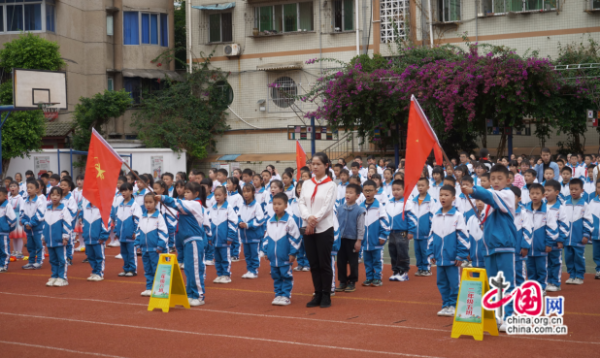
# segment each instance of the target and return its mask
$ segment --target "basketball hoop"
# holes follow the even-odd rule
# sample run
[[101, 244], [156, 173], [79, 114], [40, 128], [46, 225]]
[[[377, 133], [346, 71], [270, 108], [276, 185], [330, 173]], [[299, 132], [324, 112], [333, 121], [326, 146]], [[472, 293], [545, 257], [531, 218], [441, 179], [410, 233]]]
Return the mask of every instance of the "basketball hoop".
[[52, 107], [61, 103], [52, 103], [54, 102], [42, 103], [38, 103], [38, 104], [40, 108], [43, 112], [45, 119], [50, 122], [55, 120], [58, 118], [59, 112], [59, 108], [57, 107]]

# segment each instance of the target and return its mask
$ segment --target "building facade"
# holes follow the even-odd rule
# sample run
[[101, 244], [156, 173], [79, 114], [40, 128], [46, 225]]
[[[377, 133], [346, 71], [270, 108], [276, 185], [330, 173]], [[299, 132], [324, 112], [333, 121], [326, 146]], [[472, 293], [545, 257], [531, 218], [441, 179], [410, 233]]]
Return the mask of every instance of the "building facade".
[[[309, 104], [282, 96], [278, 88], [295, 95], [307, 93], [322, 74], [339, 66], [332, 62], [305, 63], [310, 59], [332, 58], [346, 62], [359, 53], [379, 53], [387, 57], [396, 54], [395, 38], [419, 46], [450, 44], [466, 48], [463, 36], [474, 42], [509, 46], [521, 54], [539, 52], [539, 56], [556, 58], [561, 45], [584, 42], [589, 37], [600, 43], [600, 1], [596, 0], [345, 0], [284, 1], [254, 0], [230, 2], [220, 2], [213, 0], [191, 0], [191, 12], [188, 16], [191, 48], [187, 61], [201, 62], [203, 57], [213, 52], [212, 65], [230, 73], [228, 80], [231, 102], [228, 112], [228, 120], [231, 130], [217, 140], [217, 151], [199, 165], [205, 167], [225, 156], [250, 167], [276, 162], [291, 166], [294, 156], [295, 144], [288, 132], [288, 126], [305, 126], [311, 124], [304, 115], [315, 108], [313, 104]], [[515, 152], [529, 153], [538, 143], [535, 137], [523, 136], [514, 138]], [[593, 128], [586, 134], [587, 144], [598, 145], [598, 136]], [[319, 139], [316, 150], [326, 149], [333, 142]], [[554, 135], [546, 144], [552, 146], [566, 138]], [[495, 147], [494, 135], [488, 137], [488, 147]], [[310, 150], [310, 141], [301, 141], [306, 151]], [[356, 150], [368, 148], [357, 143], [353, 146]], [[262, 162], [250, 160], [263, 158]]]

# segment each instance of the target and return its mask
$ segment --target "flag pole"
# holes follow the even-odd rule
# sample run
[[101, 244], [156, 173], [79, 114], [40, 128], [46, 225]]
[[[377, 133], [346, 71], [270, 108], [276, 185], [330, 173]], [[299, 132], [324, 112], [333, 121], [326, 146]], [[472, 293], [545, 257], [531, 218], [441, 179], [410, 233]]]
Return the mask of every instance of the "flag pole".
[[[131, 167], [125, 162], [123, 162], [123, 163], [137, 179], [138, 180], [145, 183], [147, 185], [146, 181], [140, 178], [135, 171], [133, 171]], [[171, 216], [176, 217], [170, 210], [170, 208], [163, 204], [163, 205], [167, 211], [168, 211]], [[154, 193], [154, 189], [148, 186], [147, 187]]]

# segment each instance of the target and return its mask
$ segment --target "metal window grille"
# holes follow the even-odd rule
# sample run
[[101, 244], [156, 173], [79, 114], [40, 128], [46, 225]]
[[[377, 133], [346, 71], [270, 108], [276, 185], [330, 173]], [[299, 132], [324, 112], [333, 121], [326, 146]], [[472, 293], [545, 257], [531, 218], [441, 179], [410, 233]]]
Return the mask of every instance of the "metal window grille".
[[449, 22], [460, 21], [462, 17], [461, 16], [461, 0], [438, 0], [438, 21], [445, 22]]
[[289, 75], [281, 75], [273, 81], [268, 81], [274, 85], [268, 88], [269, 92], [269, 112], [273, 112], [292, 111], [292, 105], [301, 106], [302, 101], [297, 101], [290, 96], [297, 96], [300, 91], [300, 83], [298, 83]]
[[354, 31], [354, 0], [335, 0], [333, 3], [333, 27], [335, 32], [346, 31]]
[[209, 43], [218, 42], [232, 42], [233, 32], [232, 13], [223, 13], [211, 14], [209, 17]]
[[507, 12], [507, 0], [482, 0], [481, 3], [480, 8], [483, 14], [502, 14]]
[[381, 43], [392, 43], [396, 38], [397, 35], [402, 39], [406, 38], [407, 33], [406, 24], [406, 20], [409, 15], [409, 0], [381, 0], [380, 7], [381, 31]]
[[548, 11], [551, 10], [555, 10], [557, 7], [557, 0], [505, 0], [507, 9], [507, 11], [518, 12], [529, 11], [544, 10]]
[[600, 10], [600, 0], [589, 0], [590, 2], [590, 6], [592, 10]]

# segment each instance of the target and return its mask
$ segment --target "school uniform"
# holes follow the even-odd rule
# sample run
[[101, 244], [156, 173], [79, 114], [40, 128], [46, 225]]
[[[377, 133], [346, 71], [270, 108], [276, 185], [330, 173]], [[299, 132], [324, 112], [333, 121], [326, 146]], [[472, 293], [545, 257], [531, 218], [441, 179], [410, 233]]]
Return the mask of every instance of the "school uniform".
[[440, 190], [443, 185], [443, 181], [438, 184], [433, 179], [428, 190], [428, 193], [431, 197], [433, 199], [436, 201], [440, 200], [439, 199], [439, 194]]
[[565, 204], [565, 203], [570, 197], [570, 188], [569, 183], [561, 183], [561, 187], [560, 192], [558, 198], [561, 204]]
[[515, 210], [514, 222], [517, 232], [517, 236], [515, 244], [515, 283], [518, 288], [527, 278], [527, 272], [526, 257], [521, 256], [521, 250], [524, 249], [531, 250], [532, 237], [531, 226], [526, 224], [526, 216], [524, 213], [525, 209], [519, 205]]
[[[562, 235], [560, 235], [557, 220], [557, 213], [553, 214], [549, 213], [548, 203], [542, 202], [540, 209], [533, 211], [533, 203], [529, 203], [526, 207], [525, 215], [526, 225], [529, 225], [532, 237], [531, 248], [528, 253], [527, 260], [527, 273], [528, 279], [537, 281], [545, 291], [547, 285], [548, 271], [548, 255], [545, 250], [547, 246], [551, 247], [562, 239]], [[557, 206], [560, 207], [559, 201], [551, 207]]]
[[337, 187], [337, 191], [336, 202], [335, 207], [338, 208], [342, 205], [345, 204], [345, 199], [346, 189], [349, 183], [349, 182], [344, 183], [342, 181]]
[[[363, 203], [360, 206], [365, 209], [366, 213], [365, 218], [365, 233], [362, 241], [363, 257], [365, 268], [367, 281], [382, 280], [383, 260], [383, 248], [389, 236], [390, 230], [390, 219], [384, 207], [383, 207], [376, 198], [371, 204]], [[383, 244], [379, 243], [381, 239], [385, 242]]]
[[178, 211], [179, 215], [179, 233], [183, 239], [184, 251], [184, 267], [186, 278], [186, 290], [188, 298], [204, 300], [205, 291], [204, 286], [205, 267], [204, 260], [204, 248], [211, 233], [211, 223], [204, 207], [199, 199], [193, 200], [187, 200], [175, 199], [163, 195], [161, 198], [162, 203], [167, 206]]
[[[470, 247], [469, 248], [469, 254], [471, 262], [473, 267], [478, 268], [485, 268], [485, 262], [484, 255], [485, 249], [483, 241], [483, 226], [477, 216], [473, 214], [467, 222], [467, 229]], [[484, 213], [480, 213], [480, 219], [483, 221]]]
[[243, 203], [238, 212], [238, 218], [239, 224], [243, 223], [247, 224], [247, 228], [239, 228], [239, 237], [243, 245], [244, 255], [246, 261], [247, 271], [254, 275], [258, 275], [258, 270], [260, 265], [259, 250], [259, 246], [260, 242], [264, 236], [264, 227], [265, 219], [263, 211], [259, 204], [254, 200], [249, 204]]
[[173, 197], [173, 194], [175, 189], [174, 185], [171, 185], [168, 189], [168, 195], [171, 197]]
[[175, 244], [175, 235], [177, 230], [178, 222], [178, 215], [177, 211], [171, 210], [167, 210], [166, 206], [162, 205], [159, 202], [156, 208], [160, 213], [163, 217], [167, 226], [168, 232], [168, 248], [170, 249], [174, 248]]
[[286, 188], [284, 186], [284, 190], [283, 192], [287, 195], [288, 199], [288, 204], [292, 202], [291, 201], [295, 196], [295, 188], [293, 184], [290, 184], [290, 186]]
[[72, 222], [74, 221], [69, 210], [63, 202], [54, 209], [52, 204], [48, 205], [45, 215], [45, 223], [43, 231], [43, 235], [48, 251], [52, 274], [52, 278], [59, 278], [67, 280], [67, 246], [63, 245], [63, 239], [71, 240]]
[[82, 233], [86, 247], [86, 254], [92, 270], [92, 274], [103, 278], [105, 266], [105, 244], [99, 242], [108, 239], [109, 235], [108, 231], [102, 220], [100, 212], [98, 208], [88, 202], [80, 214], [83, 220], [83, 233]]
[[596, 278], [600, 278], [600, 197], [594, 197], [589, 203], [587, 210], [592, 218], [592, 234], [591, 238], [593, 247], [593, 260], [596, 265], [595, 269], [596, 273]]
[[410, 226], [414, 224], [410, 217], [409, 213], [411, 209], [411, 201], [407, 202], [405, 207], [404, 198], [397, 199], [392, 197], [386, 208], [386, 212], [390, 219], [390, 232], [388, 249], [391, 259], [391, 263], [393, 275], [390, 279], [392, 281], [399, 281], [401, 276], [408, 273], [410, 269], [409, 246], [409, 241], [407, 237], [409, 232]]
[[590, 238], [593, 228], [593, 218], [591, 212], [587, 210], [588, 204], [582, 197], [575, 203], [571, 196], [566, 202], [564, 206], [569, 227], [569, 230], [564, 242], [564, 251], [567, 271], [571, 279], [579, 278], [583, 281], [585, 272], [585, 244], [581, 243], [583, 238]]
[[[333, 295], [335, 294], [336, 284], [336, 257], [341, 247], [341, 242], [340, 227], [339, 222], [336, 215], [334, 215], [333, 222], [334, 237], [334, 241], [332, 246], [331, 257], [332, 279], [331, 292], [329, 292]], [[299, 240], [303, 241], [302, 239]]]
[[390, 199], [393, 197], [392, 190], [392, 181], [391, 181], [387, 183], [384, 181], [382, 181], [382, 187], [384, 192], [388, 199]]
[[141, 248], [142, 256], [142, 260], [144, 267], [144, 272], [146, 280], [146, 290], [151, 290], [159, 259], [160, 253], [168, 253], [168, 229], [164, 217], [160, 214], [159, 210], [155, 210], [151, 215], [147, 212], [142, 214], [137, 227], [134, 245]]
[[16, 228], [17, 221], [17, 217], [9, 200], [5, 200], [0, 206], [0, 269], [7, 270], [10, 260], [10, 247], [9, 236], [11, 232]]
[[[213, 263], [215, 259], [215, 249], [214, 242], [210, 241], [205, 244], [204, 255], [204, 259], [205, 263]], [[206, 202], [206, 211], [208, 216], [210, 217], [210, 212], [213, 207], [216, 203], [216, 199], [214, 197], [214, 193], [210, 193], [207, 197]], [[182, 259], [180, 262], [183, 262], [183, 242], [184, 241], [180, 240], [181, 243]]]
[[386, 205], [388, 204], [389, 200], [388, 196], [385, 193], [383, 189], [383, 187], [379, 187], [377, 192], [375, 195], [375, 199], [379, 202], [381, 206], [385, 208]]
[[69, 262], [72, 262], [74, 251], [74, 236], [72, 230], [74, 227], [77, 220], [77, 216], [78, 206], [77, 201], [70, 191], [68, 194], [61, 199], [61, 202], [69, 211], [73, 222], [69, 223], [71, 228], [70, 235], [66, 248], [67, 258]]
[[[366, 181], [368, 176], [368, 168], [364, 167], [361, 166], [358, 171], [359, 176], [360, 174], [361, 180], [361, 182], [363, 182]], [[364, 179], [364, 181], [362, 179], [363, 177]]]
[[[29, 255], [28, 264], [23, 267], [27, 269], [39, 269], [43, 263], [44, 256], [42, 242], [42, 236], [44, 224], [44, 218], [46, 210], [46, 201], [44, 196], [29, 196], [23, 201], [19, 221], [24, 228], [27, 236], [27, 248]], [[30, 225], [30, 229], [26, 228]]]
[[444, 213], [441, 207], [433, 215], [430, 234], [427, 243], [427, 254], [428, 260], [435, 257], [437, 268], [437, 282], [438, 288], [442, 297], [442, 308], [451, 307], [455, 307], [459, 290], [460, 276], [460, 269], [455, 264], [457, 260], [464, 261], [469, 254], [470, 246], [467, 229], [463, 215], [453, 206], [448, 212]]
[[114, 215], [116, 212], [117, 207], [118, 207], [123, 200], [122, 194], [120, 192], [118, 188], [116, 188], [111, 211], [111, 227], [108, 228], [110, 240], [109, 247], [115, 247], [120, 245], [121, 244], [117, 241], [119, 240], [114, 241], [115, 235], [115, 223], [116, 223]]
[[27, 194], [27, 188], [26, 181], [22, 181], [24, 182], [19, 183], [19, 195], [22, 195], [20, 196], [25, 197]]
[[266, 209], [265, 192], [265, 188], [263, 187], [261, 187], [258, 189], [255, 188], [255, 200], [261, 207], [264, 213]]
[[148, 193], [150, 193], [150, 192], [147, 188], [143, 188], [145, 189], [139, 190], [134, 192], [133, 196], [134, 196], [135, 201], [141, 209], [143, 213], [144, 212], [146, 211], [144, 200], [144, 196]]
[[558, 242], [564, 242], [568, 235], [570, 227], [569, 221], [566, 214], [566, 207], [557, 199], [554, 205], [548, 206], [548, 215], [552, 216], [551, 220], [557, 223], [559, 237], [557, 241], [553, 242], [551, 246], [552, 250], [548, 255], [548, 283], [558, 287], [562, 286], [561, 285], [562, 263], [563, 265], [562, 257], [563, 249], [558, 248]]
[[25, 233], [24, 229], [20, 222], [19, 216], [20, 216], [22, 205], [23, 207], [24, 198], [19, 194], [15, 196], [11, 196], [8, 200], [9, 204], [12, 208], [14, 212], [17, 217], [16, 223], [14, 229], [10, 231], [9, 236], [10, 240], [23, 239], [27, 237]]
[[584, 164], [580, 165], [579, 164], [574, 167], [572, 165], [568, 165], [572, 170], [572, 178], [578, 178], [582, 180], [583, 181], [586, 179], [587, 175], [587, 168], [583, 165]]
[[[236, 191], [233, 192], [228, 192], [227, 202], [231, 205], [234, 210], [236, 215], [244, 201], [242, 196]], [[236, 237], [233, 241], [231, 245], [231, 256], [235, 258], [239, 258], [240, 254], [241, 243], [237, 234]]]
[[596, 190], [596, 185], [594, 181], [588, 177], [585, 179], [583, 189], [584, 190], [584, 194], [586, 194], [586, 202], [590, 202], [596, 195], [595, 196]]
[[115, 213], [115, 234], [120, 243], [120, 251], [123, 261], [123, 272], [127, 273], [130, 272], [137, 274], [137, 255], [135, 247], [135, 240], [132, 235], [136, 233], [139, 223], [139, 221], [142, 216], [142, 210], [132, 197], [130, 200], [126, 202], [122, 201]]
[[[298, 271], [304, 268], [310, 268], [309, 262], [306, 256], [306, 252], [303, 237], [301, 234], [300, 241], [300, 246], [298, 251], [297, 260], [297, 269]], [[297, 226], [300, 228], [305, 226], [301, 217], [297, 198], [294, 198], [291, 203], [289, 207], [290, 211], [293, 216], [293, 218], [296, 222]]]
[[521, 206], [524, 207], [531, 201], [529, 193], [529, 187], [532, 185], [530, 184], [525, 184], [521, 189]]
[[[457, 209], [463, 214], [465, 218], [465, 222], [468, 222], [470, 218], [474, 215], [475, 215], [475, 210], [474, 212], [473, 208], [475, 205], [475, 200], [471, 199], [470, 197], [468, 198], [464, 193], [460, 192], [460, 194], [456, 197], [455, 202]], [[469, 202], [470, 200], [473, 205], [472, 207], [470, 203]], [[458, 190], [457, 193], [459, 193]]]
[[291, 263], [289, 261], [289, 256], [296, 256], [300, 245], [300, 233], [298, 227], [290, 214], [286, 213], [279, 219], [275, 216], [271, 217], [267, 222], [265, 235], [261, 249], [268, 259], [271, 267], [271, 276], [274, 281], [274, 291], [276, 297], [282, 297], [291, 298], [291, 293], [293, 286], [293, 279]]
[[407, 213], [412, 223], [408, 230], [412, 234], [415, 241], [414, 246], [416, 260], [416, 264], [419, 271], [430, 271], [430, 266], [427, 257], [427, 243], [430, 233], [431, 225], [431, 221], [438, 205], [434, 199], [429, 195], [428, 193], [419, 205], [419, 196], [417, 196], [412, 200], [410, 212]]

